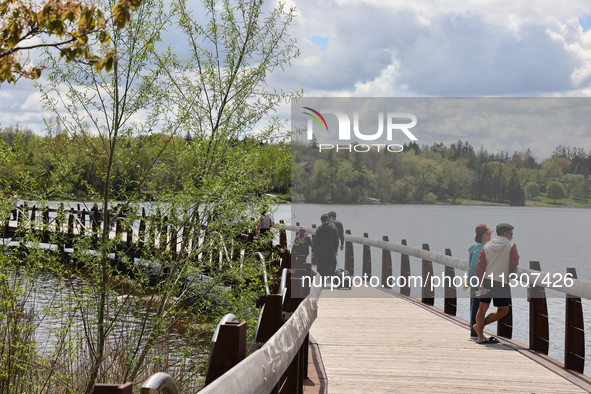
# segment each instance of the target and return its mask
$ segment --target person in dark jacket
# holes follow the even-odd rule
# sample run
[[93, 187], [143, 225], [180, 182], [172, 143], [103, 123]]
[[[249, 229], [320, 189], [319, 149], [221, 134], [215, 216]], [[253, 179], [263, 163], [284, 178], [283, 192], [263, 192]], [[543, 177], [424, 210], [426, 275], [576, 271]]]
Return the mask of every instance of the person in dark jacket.
[[335, 211], [331, 211], [327, 214], [329, 215], [330, 223], [331, 223], [335, 226], [338, 231], [338, 238], [340, 242], [340, 250], [342, 251], [344, 248], [344, 228], [342, 222], [341, 223], [338, 219], [337, 221], [337, 215]]
[[329, 218], [328, 214], [323, 214], [321, 217], [322, 224], [316, 231], [314, 242], [312, 248], [312, 257], [316, 259], [318, 273], [323, 276], [333, 276], [335, 272], [337, 262], [336, 260], [336, 256], [339, 244], [338, 233], [337, 229], [329, 223]]
[[293, 246], [291, 251], [292, 255], [297, 256], [303, 256], [308, 257], [310, 248], [313, 246], [311, 239], [307, 233], [306, 235], [306, 230], [304, 226], [300, 227]]

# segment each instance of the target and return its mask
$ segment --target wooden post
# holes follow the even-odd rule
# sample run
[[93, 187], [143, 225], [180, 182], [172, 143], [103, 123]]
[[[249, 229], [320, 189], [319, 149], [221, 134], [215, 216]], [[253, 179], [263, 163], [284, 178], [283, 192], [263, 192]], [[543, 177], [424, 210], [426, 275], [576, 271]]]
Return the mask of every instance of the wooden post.
[[177, 249], [177, 236], [178, 232], [177, 228], [171, 226], [170, 231], [170, 243], [171, 259], [176, 262], [178, 250]]
[[[583, 313], [582, 309], [581, 298], [568, 294], [566, 296], [565, 336], [565, 344], [564, 367], [578, 372], [583, 373], [585, 361], [585, 339]], [[576, 268], [567, 268], [567, 274], [571, 274], [573, 279], [577, 279]]]
[[33, 206], [31, 209], [30, 224], [30, 228], [33, 233], [35, 230], [35, 222], [36, 206]]
[[283, 296], [271, 294], [265, 297], [265, 301], [264, 308], [261, 315], [259, 329], [256, 335], [256, 342], [265, 342], [274, 335], [277, 330], [283, 325], [282, 316], [282, 304]]
[[42, 216], [43, 223], [42, 228], [42, 241], [50, 243], [49, 234], [49, 208], [46, 206], [43, 211]]
[[303, 380], [308, 378], [308, 366], [309, 354], [308, 350], [309, 344], [309, 333], [308, 333], [305, 338], [304, 342], [302, 344], [301, 351], [303, 351], [303, 355], [301, 368], [302, 374], [302, 386], [301, 384], [302, 389], [301, 394], [303, 394]]
[[[508, 313], [502, 318], [498, 321], [497, 326], [497, 336], [503, 337], [511, 339], [512, 337], [512, 299], [510, 302]], [[509, 293], [511, 292], [511, 288], [509, 286]]]
[[[365, 277], [366, 273], [368, 277], [372, 275], [371, 251], [369, 246], [365, 245], [363, 245], [363, 256], [362, 273]], [[368, 233], [364, 233], [364, 238], [368, 238]]]
[[137, 245], [138, 251], [142, 251], [145, 245], [146, 227], [146, 217], [145, 208], [142, 208], [142, 218], [141, 216], [138, 232], [138, 240]]
[[98, 383], [94, 385], [93, 394], [133, 394], [133, 383], [129, 382], [121, 385], [117, 384], [102, 384]]
[[21, 226], [19, 225], [23, 223], [25, 219], [24, 217], [26, 213], [27, 209], [24, 204], [21, 204], [20, 207], [20, 211], [22, 211], [22, 213], [20, 213], [19, 210], [16, 211], [16, 215], [17, 227], [19, 227]]
[[[354, 252], [353, 245], [351, 241], [346, 241], [345, 244], [345, 268], [349, 273], [352, 277], [354, 274]], [[349, 230], [345, 230], [346, 235], [351, 235], [351, 231]]]
[[[292, 361], [279, 380], [273, 391], [270, 393], [293, 394], [299, 394], [303, 392], [303, 372], [301, 368], [303, 360], [303, 355], [302, 346], [300, 348], [294, 357]], [[306, 367], [307, 365], [307, 359], [306, 361]]]
[[76, 214], [75, 213], [74, 208], [71, 208], [71, 210], [68, 219], [68, 223], [67, 234], [70, 241], [73, 237], [74, 219]]
[[112, 212], [111, 212], [107, 206], [106, 206], [104, 210], [104, 220], [103, 227], [104, 225], [107, 229], [107, 235], [108, 239], [110, 237], [109, 232], [110, 234], [110, 229], [112, 224], [113, 216]]
[[168, 237], [168, 218], [166, 215], [162, 220], [160, 227], [159, 249], [162, 251], [165, 251], [167, 247]]
[[211, 361], [206, 376], [205, 386], [206, 386], [221, 376], [243, 360], [246, 354], [246, 333], [247, 327], [246, 322], [231, 321], [224, 324], [220, 325], [218, 335], [213, 349], [211, 355]]
[[63, 229], [64, 211], [64, 206], [61, 202], [57, 210], [56, 215], [55, 225], [56, 231], [57, 234], [61, 234]]
[[118, 245], [120, 245], [122, 241], [122, 227], [121, 222], [122, 221], [118, 220], [118, 216], [113, 215], [111, 216], [115, 216], [111, 219], [115, 221], [115, 237], [119, 236], [120, 241], [118, 241]]
[[[549, 350], [549, 326], [547, 304], [544, 286], [530, 286], [529, 291], [529, 314], [530, 318], [529, 327], [529, 348], [547, 355]], [[540, 263], [537, 261], [530, 261], [530, 269], [534, 270], [541, 271]]]
[[96, 241], [98, 237], [98, 229], [99, 225], [98, 224], [99, 218], [99, 214], [98, 209], [94, 211], [94, 212], [92, 220], [92, 231], [94, 240]]
[[[434, 290], [431, 284], [431, 279], [433, 276], [433, 269], [432, 262], [427, 260], [422, 259], [422, 292], [421, 301], [426, 304], [430, 305], [434, 305]], [[429, 245], [425, 243], [422, 245], [422, 249], [429, 251]]]
[[[312, 280], [312, 275], [311, 264], [307, 263], [303, 260], [303, 265], [295, 269], [292, 269], [293, 273], [287, 272], [287, 290], [285, 298], [283, 302], [282, 311], [287, 312], [294, 312], [303, 300], [309, 295], [310, 289], [307, 282], [302, 279], [305, 277], [310, 278], [310, 283]], [[305, 282], [307, 286], [303, 286]]]
[[[70, 248], [73, 246], [74, 234], [74, 222], [76, 215], [74, 208], [72, 207], [69, 214], [68, 219], [67, 230], [67, 234], [65, 238], [65, 243], [64, 247]], [[64, 250], [63, 255], [66, 261], [69, 261], [69, 257]]]
[[[391, 288], [387, 282], [389, 277], [392, 277], [393, 273], [392, 270], [392, 266], [391, 251], [386, 249], [382, 249], [382, 270], [381, 283], [383, 287], [387, 288]], [[389, 242], [388, 236], [383, 236], [383, 241]]]
[[[126, 248], [128, 252], [126, 253], [130, 253], [132, 249], [133, 245], [133, 235], [134, 237], [132, 222], [126, 222], [125, 228], [126, 236]], [[135, 218], [134, 216], [134, 220], [135, 222]]]
[[82, 236], [85, 234], [86, 217], [87, 211], [86, 213], [86, 209], [83, 209], [81, 213], [81, 219], [80, 219], [82, 224], [80, 227], [79, 231], [79, 235]]
[[[400, 293], [406, 296], [410, 296], [410, 274], [411, 276], [409, 256], [405, 254], [401, 254], [400, 276], [405, 278], [405, 286], [400, 287]], [[407, 241], [404, 239], [401, 240], [401, 245], [407, 246]]]
[[279, 240], [280, 240], [279, 244], [282, 249], [286, 249], [287, 247], [287, 240], [285, 228], [283, 227], [284, 223], [284, 220], [280, 220], [281, 227], [280, 228]]
[[[455, 276], [455, 271], [453, 267], [444, 266], [444, 312], [449, 315], [456, 316], [457, 310], [457, 291], [455, 285], [454, 287], [452, 282]], [[445, 249], [445, 254], [448, 256], [452, 256], [451, 249]]]

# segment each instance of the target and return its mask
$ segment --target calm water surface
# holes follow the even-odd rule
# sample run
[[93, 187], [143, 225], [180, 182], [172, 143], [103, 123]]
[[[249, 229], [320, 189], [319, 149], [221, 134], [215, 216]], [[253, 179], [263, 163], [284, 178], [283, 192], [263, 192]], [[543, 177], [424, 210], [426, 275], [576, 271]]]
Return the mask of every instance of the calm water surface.
[[[338, 218], [353, 235], [360, 236], [367, 232], [370, 238], [381, 239], [386, 234], [391, 242], [399, 243], [404, 238], [411, 247], [420, 248], [423, 243], [428, 243], [432, 252], [443, 253], [447, 247], [452, 250], [452, 256], [468, 259], [468, 247], [474, 243], [474, 229], [478, 223], [486, 223], [493, 231], [498, 223], [507, 222], [515, 227], [513, 240], [517, 245], [520, 256], [520, 266], [529, 268], [529, 261], [539, 261], [543, 271], [564, 274], [568, 266], [576, 268], [579, 279], [591, 282], [590, 246], [588, 240], [591, 235], [591, 209], [487, 206], [388, 205], [330, 205], [308, 204], [280, 204], [274, 214], [276, 221], [283, 220], [294, 225], [297, 221], [307, 227], [320, 224], [320, 215], [331, 210], [336, 211]], [[550, 356], [562, 362], [564, 353], [564, 295], [556, 293], [548, 294], [548, 304], [550, 319]], [[528, 328], [529, 306], [524, 292], [513, 291], [513, 312], [514, 320], [513, 339], [527, 345], [529, 340]], [[469, 320], [468, 293], [458, 289], [458, 317]], [[585, 326], [588, 339], [591, 332], [591, 300], [583, 300]], [[381, 251], [372, 248], [372, 273], [381, 274]], [[361, 275], [362, 246], [355, 244], [355, 275]], [[411, 257], [411, 273], [418, 276], [421, 271], [421, 260]], [[392, 253], [394, 276], [400, 273], [400, 259], [398, 254]], [[591, 341], [587, 340], [586, 348], [587, 360], [587, 371], [591, 371]], [[443, 289], [436, 289], [436, 306], [443, 309]], [[338, 258], [339, 267], [344, 267], [344, 254], [340, 252]], [[441, 272], [440, 264], [434, 264], [435, 275]], [[412, 297], [420, 297], [419, 289], [413, 289]], [[55, 286], [51, 279], [47, 277], [47, 287]], [[492, 331], [497, 331], [494, 324], [487, 327]], [[288, 232], [288, 243], [293, 235]], [[456, 276], [465, 274], [456, 270]]]

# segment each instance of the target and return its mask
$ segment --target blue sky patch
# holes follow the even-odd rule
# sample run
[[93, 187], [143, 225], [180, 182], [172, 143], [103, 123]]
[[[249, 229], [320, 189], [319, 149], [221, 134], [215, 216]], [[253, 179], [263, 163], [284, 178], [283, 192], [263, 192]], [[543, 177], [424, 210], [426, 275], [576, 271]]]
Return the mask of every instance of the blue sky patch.
[[591, 15], [590, 15], [583, 18], [579, 18], [579, 22], [584, 31], [591, 29]]
[[327, 48], [330, 37], [322, 37], [318, 35], [316, 35], [309, 39], [314, 43], [314, 44], [322, 50], [325, 51]]

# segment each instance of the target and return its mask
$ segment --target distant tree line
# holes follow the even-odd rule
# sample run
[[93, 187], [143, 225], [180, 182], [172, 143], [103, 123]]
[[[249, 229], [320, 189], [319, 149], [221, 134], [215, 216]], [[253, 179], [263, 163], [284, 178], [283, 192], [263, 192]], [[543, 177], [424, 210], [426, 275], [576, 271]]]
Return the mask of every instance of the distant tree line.
[[[17, 124], [0, 129], [0, 155], [4, 156], [0, 163], [0, 188], [6, 193], [10, 190], [21, 190], [26, 189], [47, 197], [66, 197], [72, 195], [79, 197], [92, 196], [103, 191], [106, 168], [105, 158], [99, 147], [106, 142], [98, 136], [90, 137], [88, 132], [77, 135], [71, 135], [62, 130], [61, 125], [52, 118], [48, 121], [44, 136], [33, 132], [30, 127]], [[171, 156], [199, 142], [196, 137], [187, 134], [184, 138], [176, 137], [171, 141], [168, 135], [156, 133], [147, 137], [130, 137], [126, 143], [118, 146], [115, 155], [118, 159], [114, 164], [112, 171], [113, 198], [118, 199], [131, 192], [142, 192], [148, 199], [153, 192], [166, 191], [174, 192], [183, 188], [179, 159]], [[252, 189], [247, 193], [260, 194], [267, 192], [288, 194], [289, 190], [290, 175], [289, 144], [266, 144], [246, 138], [231, 140], [229, 149], [247, 149], [254, 144], [260, 149], [255, 162], [251, 164], [252, 171], [248, 175], [252, 181]], [[266, 190], [260, 189], [255, 181], [262, 178], [271, 179], [271, 183]], [[167, 143], [176, 146], [175, 150], [161, 152]], [[68, 160], [68, 169], [63, 169], [64, 158]], [[142, 150], [132, 149], [139, 144], [143, 146]], [[149, 173], [148, 182], [143, 178]], [[83, 150], [79, 147], [84, 146], [88, 148]], [[192, 165], [188, 162], [183, 165]]]
[[[477, 150], [466, 141], [459, 141], [447, 147], [442, 143], [419, 146], [415, 141], [405, 145], [402, 152], [396, 153], [373, 149], [365, 153], [332, 150], [319, 152], [315, 142], [266, 143], [243, 140], [232, 141], [237, 146], [255, 143], [262, 147], [250, 177], [254, 180], [264, 177], [271, 180], [267, 190], [253, 190], [253, 193], [291, 193], [298, 200], [316, 203], [353, 203], [366, 201], [369, 197], [392, 203], [432, 203], [438, 200], [450, 199], [453, 204], [461, 197], [490, 202], [524, 205], [526, 198], [535, 198], [542, 193], [555, 201], [566, 197], [586, 203], [591, 194], [589, 175], [591, 171], [591, 154], [582, 148], [558, 146], [549, 158], [538, 160], [531, 151], [490, 153], [482, 146]], [[26, 178], [40, 191], [84, 196], [87, 190], [101, 190], [102, 174], [101, 157], [94, 157], [90, 148], [83, 152], [76, 148], [81, 144], [62, 132], [59, 122], [50, 119], [44, 136], [33, 133], [30, 128], [18, 124], [0, 129], [1, 155], [10, 156], [10, 161], [0, 161], [0, 181], [4, 189], [20, 190], [19, 183]], [[113, 172], [114, 190], [124, 193], [136, 191], [180, 190], [179, 173], [170, 165], [172, 158], [158, 153], [169, 138], [164, 135], [154, 134], [140, 143], [150, 148], [137, 152], [121, 147]], [[66, 155], [76, 163], [68, 169], [67, 178], [58, 184], [52, 174], [60, 168], [59, 157]], [[147, 168], [152, 168], [150, 181], [137, 190], [140, 178]], [[195, 138], [187, 135], [172, 142], [179, 146], [190, 145]], [[103, 142], [97, 137], [84, 144], [97, 145]], [[128, 145], [139, 143], [131, 140]]]
[[512, 205], [524, 205], [527, 198], [534, 198], [543, 193], [547, 193], [547, 197], [555, 200], [567, 197], [586, 203], [590, 193], [591, 155], [583, 149], [558, 146], [549, 158], [539, 161], [528, 148], [525, 152], [510, 152], [490, 153], [481, 146], [477, 151], [466, 141], [459, 141], [447, 147], [442, 143], [419, 146], [415, 141], [404, 145], [403, 152], [395, 153], [374, 149], [364, 153], [330, 150], [319, 152], [314, 140], [309, 143], [292, 142], [292, 194], [304, 201], [318, 203], [351, 203], [362, 202], [369, 198], [377, 198], [383, 202], [400, 203], [432, 203], [438, 200], [450, 199], [454, 204], [459, 197], [498, 203], [508, 203]]

